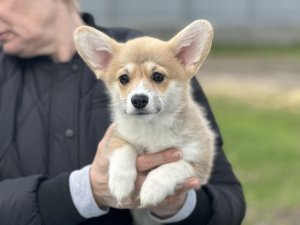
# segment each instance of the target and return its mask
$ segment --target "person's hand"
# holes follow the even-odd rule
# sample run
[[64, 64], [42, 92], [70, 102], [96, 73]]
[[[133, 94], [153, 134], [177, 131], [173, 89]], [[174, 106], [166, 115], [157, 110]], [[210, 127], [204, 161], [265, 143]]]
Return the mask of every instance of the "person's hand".
[[[170, 217], [176, 214], [180, 209], [183, 205], [185, 201], [187, 192], [192, 189], [197, 189], [200, 187], [200, 183], [199, 179], [195, 177], [191, 177], [183, 182], [172, 196], [168, 196], [164, 201], [157, 205], [149, 208], [154, 215], [162, 219]], [[136, 189], [140, 190], [143, 183], [146, 178], [148, 172], [160, 165], [171, 162], [181, 159], [181, 154], [179, 150], [173, 149], [169, 149], [158, 153], [142, 155], [137, 158], [137, 165], [138, 177], [136, 181]]]
[[[104, 136], [100, 142], [98, 146], [97, 151], [90, 170], [90, 178], [93, 195], [96, 202], [100, 208], [105, 207], [110, 207], [117, 208], [121, 207], [117, 204], [117, 200], [112, 196], [108, 187], [109, 176], [108, 172], [109, 168], [109, 159], [103, 155], [104, 149], [114, 129], [114, 125], [111, 125], [106, 132]], [[122, 202], [122, 208], [135, 208], [139, 206], [139, 202], [137, 198], [137, 193], [135, 190], [134, 193]]]
[[173, 216], [179, 212], [185, 201], [186, 197], [188, 191], [192, 189], [199, 189], [201, 184], [200, 183], [199, 179], [195, 177], [191, 177], [191, 178], [186, 179], [182, 185], [178, 188], [174, 195], [168, 197], [162, 202], [158, 205], [150, 208], [151, 213], [155, 216], [161, 219], [165, 219]]
[[[99, 206], [107, 206], [116, 208], [120, 208], [115, 198], [111, 194], [108, 187], [108, 181], [109, 177], [108, 172], [109, 161], [101, 152], [114, 129], [111, 125], [98, 146], [97, 152], [92, 165], [90, 173], [92, 190], [96, 201]], [[179, 150], [173, 149], [169, 149], [156, 153], [143, 155], [138, 157], [136, 164], [138, 174], [135, 185], [135, 191], [127, 199], [122, 202], [122, 208], [135, 208], [139, 207], [139, 202], [138, 198], [140, 189], [149, 171], [163, 164], [174, 162], [182, 158]], [[157, 206], [151, 207], [151, 211], [157, 216], [162, 218], [174, 215], [181, 207], [185, 200], [186, 192], [190, 189], [199, 187], [199, 181], [195, 178], [191, 178], [186, 180], [173, 196], [169, 196], [161, 203]]]

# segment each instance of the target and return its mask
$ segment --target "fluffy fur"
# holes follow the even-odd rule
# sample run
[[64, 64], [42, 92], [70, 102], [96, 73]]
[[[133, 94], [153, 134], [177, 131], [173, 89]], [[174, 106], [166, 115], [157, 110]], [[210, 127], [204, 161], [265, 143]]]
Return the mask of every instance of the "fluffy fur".
[[[213, 33], [211, 25], [206, 20], [197, 20], [185, 28], [169, 41], [165, 42], [151, 37], [143, 37], [131, 40], [126, 43], [118, 43], [103, 33], [92, 28], [84, 26], [77, 29], [75, 33], [75, 41], [78, 52], [85, 61], [95, 73], [98, 78], [104, 81], [111, 97], [111, 109], [113, 121], [116, 125], [113, 133], [103, 153], [110, 159], [109, 176], [109, 188], [120, 204], [134, 189], [134, 184], [137, 174], [135, 164], [137, 155], [157, 152], [174, 146], [182, 152], [182, 160], [160, 166], [149, 173], [141, 189], [140, 196], [141, 206], [156, 205], [169, 195], [173, 194], [177, 185], [193, 175], [199, 177], [202, 185], [208, 182], [213, 163], [215, 136], [206, 119], [205, 114], [200, 106], [194, 102], [190, 88], [190, 80], [198, 71], [208, 54], [211, 46]], [[132, 100], [137, 96], [147, 97], [146, 106], [136, 107]], [[154, 79], [157, 74], [163, 76], [162, 81]], [[128, 82], [121, 81], [124, 75]]]

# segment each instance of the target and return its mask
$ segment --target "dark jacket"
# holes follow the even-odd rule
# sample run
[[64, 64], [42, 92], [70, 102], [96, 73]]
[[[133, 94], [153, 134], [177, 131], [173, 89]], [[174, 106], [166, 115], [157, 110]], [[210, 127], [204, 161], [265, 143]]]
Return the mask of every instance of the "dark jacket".
[[[95, 154], [98, 143], [110, 122], [109, 118], [108, 105], [109, 100], [105, 92], [104, 84], [97, 79], [77, 54], [67, 63], [54, 64], [48, 57], [38, 57], [30, 59], [23, 59], [5, 55], [0, 49], [0, 225], [71, 225], [76, 224], [123, 225], [132, 224], [132, 219], [128, 210], [122, 210], [112, 209], [108, 215], [86, 220], [79, 215], [71, 200], [68, 182], [70, 172], [91, 163]], [[240, 224], [245, 212], [245, 205], [241, 186], [232, 171], [231, 167], [222, 150], [222, 140], [219, 135], [217, 143], [217, 152], [214, 169], [209, 184], [197, 192], [198, 199], [197, 208], [191, 216], [178, 224], [198, 225], [202, 224], [221, 225]], [[192, 83], [196, 100], [206, 108], [207, 116], [216, 132], [220, 133], [201, 87], [194, 79]], [[141, 34], [125, 29], [114, 29], [98, 28], [119, 41], [125, 41]], [[83, 16], [87, 24], [95, 26], [92, 17], [87, 14]]]

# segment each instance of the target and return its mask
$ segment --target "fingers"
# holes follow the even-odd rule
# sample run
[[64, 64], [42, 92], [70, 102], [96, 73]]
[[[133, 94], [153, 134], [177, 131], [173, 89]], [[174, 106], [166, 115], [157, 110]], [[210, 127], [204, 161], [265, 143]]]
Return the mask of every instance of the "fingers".
[[111, 124], [106, 131], [103, 137], [99, 143], [98, 148], [99, 149], [103, 149], [105, 146], [107, 141], [111, 135], [114, 129], [115, 125], [116, 124]]
[[162, 202], [157, 206], [159, 206], [161, 207], [173, 205], [173, 206], [179, 203], [183, 202], [186, 197], [187, 192], [192, 189], [199, 189], [201, 185], [199, 179], [195, 177], [192, 177], [187, 179], [180, 185], [179, 185], [177, 189], [173, 195], [169, 196]]
[[199, 189], [201, 185], [200, 182], [200, 180], [196, 177], [191, 177], [187, 179], [181, 184], [179, 185], [178, 186], [174, 194], [170, 196], [167, 197], [162, 204], [170, 204], [174, 201], [177, 201], [178, 198], [180, 198], [186, 194], [189, 190], [194, 189]]
[[[109, 181], [109, 163], [110, 165], [109, 158], [103, 152], [107, 147], [111, 143], [108, 143], [112, 137], [113, 139], [115, 125], [113, 123], [107, 130], [105, 134], [100, 142], [98, 146], [97, 152], [91, 167], [90, 173], [90, 177], [92, 192], [95, 200], [98, 206], [107, 206], [115, 208], [137, 208], [140, 204], [138, 198], [139, 190], [132, 193], [132, 195], [123, 200], [121, 205], [111, 193], [108, 185]], [[139, 187], [144, 182], [145, 176], [142, 172], [139, 181]]]
[[108, 127], [108, 128], [105, 134], [100, 142], [98, 146], [97, 152], [92, 164], [90, 172], [91, 180], [95, 187], [96, 186], [104, 186], [108, 181], [108, 173], [109, 163], [109, 159], [102, 154], [99, 153], [104, 149], [104, 148], [108, 139], [113, 131], [115, 125], [113, 124]]
[[183, 191], [187, 191], [191, 189], [199, 189], [201, 185], [199, 179], [195, 177], [191, 177], [187, 179], [178, 187], [178, 189], [176, 190], [181, 191], [179, 190]]
[[103, 155], [99, 154], [98, 154], [96, 158], [95, 158], [93, 163], [92, 166], [94, 166], [95, 165], [97, 169], [98, 173], [103, 174], [108, 174], [109, 163], [109, 159]]
[[146, 178], [146, 173], [143, 173], [139, 172], [136, 179], [135, 184], [135, 189], [139, 192], [141, 188], [141, 187], [144, 182]]
[[177, 186], [179, 187], [176, 188], [176, 192], [175, 192], [174, 196], [178, 195], [182, 195], [180, 194], [185, 193], [192, 189], [196, 189], [196, 190], [200, 188], [201, 184], [199, 179], [195, 177], [191, 177], [187, 179], [181, 184]]
[[147, 154], [139, 156], [137, 159], [137, 170], [140, 172], [144, 172], [152, 169], [160, 165], [168, 163], [177, 161], [181, 159], [182, 158], [182, 154], [179, 150], [173, 149], [169, 149], [163, 151], [151, 154]]

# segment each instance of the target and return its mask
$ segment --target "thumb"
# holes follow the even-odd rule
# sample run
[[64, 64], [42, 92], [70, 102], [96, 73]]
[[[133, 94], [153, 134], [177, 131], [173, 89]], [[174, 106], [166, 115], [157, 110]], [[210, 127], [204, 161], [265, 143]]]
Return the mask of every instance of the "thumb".
[[116, 126], [114, 123], [110, 125], [106, 131], [104, 135], [100, 141], [98, 145], [98, 149], [97, 152], [101, 151], [106, 148], [104, 147], [106, 146], [108, 141], [112, 134]]

